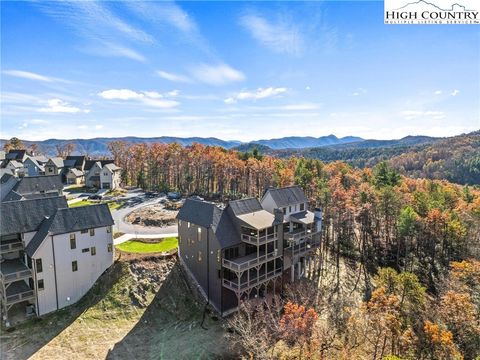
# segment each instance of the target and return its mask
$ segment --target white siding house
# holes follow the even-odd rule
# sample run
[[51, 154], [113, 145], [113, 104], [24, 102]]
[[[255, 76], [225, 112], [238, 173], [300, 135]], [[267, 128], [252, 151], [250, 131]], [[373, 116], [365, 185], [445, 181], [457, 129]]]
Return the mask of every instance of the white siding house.
[[102, 189], [115, 189], [120, 186], [121, 176], [121, 168], [112, 163], [104, 165], [100, 174], [100, 183]]
[[[80, 300], [90, 289], [101, 274], [113, 264], [113, 241], [111, 231], [111, 226], [106, 226], [50, 236], [44, 240], [32, 258], [34, 266], [39, 259], [42, 263], [42, 273], [35, 269], [37, 284], [38, 315], [42, 315], [70, 305]], [[43, 290], [38, 287], [38, 281], [43, 279]]]
[[31, 313], [38, 315], [43, 315], [75, 303], [84, 296], [103, 272], [113, 263], [114, 255], [112, 232], [113, 219], [107, 205], [103, 204], [73, 208], [69, 208], [64, 196], [42, 197], [36, 199], [0, 202], [0, 223], [0, 255], [3, 260], [0, 264], [0, 298], [2, 316], [5, 324], [9, 325], [10, 316], [9, 312], [23, 308], [19, 314]]

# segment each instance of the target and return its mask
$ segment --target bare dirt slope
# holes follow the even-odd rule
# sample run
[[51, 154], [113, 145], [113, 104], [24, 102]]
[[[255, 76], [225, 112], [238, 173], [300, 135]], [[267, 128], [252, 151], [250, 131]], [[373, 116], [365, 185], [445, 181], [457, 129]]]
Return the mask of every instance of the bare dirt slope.
[[168, 226], [174, 224], [176, 216], [179, 212], [175, 210], [166, 209], [163, 204], [154, 204], [152, 205], [148, 205], [136, 210], [135, 210], [126, 216], [125, 221], [132, 224], [136, 225], [149, 226], [159, 227]]
[[3, 328], [0, 340], [1, 344], [1, 359], [114, 359], [181, 359], [224, 358], [228, 357], [221, 320], [216, 322], [207, 315], [204, 326], [206, 330], [199, 326], [202, 319], [203, 303], [191, 290], [180, 267], [174, 259], [165, 260], [150, 258], [116, 262], [99, 280], [95, 286], [79, 303], [43, 318], [34, 320], [7, 331]]

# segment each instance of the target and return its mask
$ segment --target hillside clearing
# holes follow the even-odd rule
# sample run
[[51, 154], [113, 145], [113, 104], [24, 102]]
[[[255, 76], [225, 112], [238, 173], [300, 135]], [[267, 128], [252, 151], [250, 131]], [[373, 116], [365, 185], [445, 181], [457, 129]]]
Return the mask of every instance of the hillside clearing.
[[58, 358], [73, 359], [94, 359], [105, 358], [118, 359], [145, 358], [166, 359], [186, 359], [223, 358], [228, 354], [223, 336], [222, 322], [213, 320], [207, 316], [204, 325], [207, 330], [200, 328], [204, 304], [201, 300], [197, 301], [185, 279], [183, 271], [174, 259], [164, 260], [152, 258], [115, 263], [80, 302], [68, 308], [2, 332], [0, 359], [47, 359]]

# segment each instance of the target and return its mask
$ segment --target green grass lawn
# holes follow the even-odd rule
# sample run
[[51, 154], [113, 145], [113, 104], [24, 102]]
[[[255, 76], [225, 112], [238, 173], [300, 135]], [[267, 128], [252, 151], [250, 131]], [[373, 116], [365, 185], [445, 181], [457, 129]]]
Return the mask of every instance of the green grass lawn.
[[157, 243], [146, 243], [134, 240], [127, 241], [116, 246], [116, 248], [122, 251], [133, 253], [146, 253], [165, 252], [178, 248], [178, 242], [177, 238], [173, 237], [169, 237], [164, 239]]
[[[102, 203], [102, 202], [87, 200], [81, 200], [83, 201], [76, 202], [69, 205], [70, 208], [76, 207], [93, 205], [97, 204]], [[111, 211], [117, 209], [122, 206], [124, 202], [120, 201], [109, 201], [107, 203]]]

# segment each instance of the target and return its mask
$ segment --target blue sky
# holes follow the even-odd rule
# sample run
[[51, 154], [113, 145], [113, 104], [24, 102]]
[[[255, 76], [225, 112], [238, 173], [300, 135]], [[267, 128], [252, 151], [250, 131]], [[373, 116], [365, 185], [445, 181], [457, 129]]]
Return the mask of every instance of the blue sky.
[[210, 136], [226, 139], [248, 140], [289, 136], [355, 135], [367, 138], [387, 139], [420, 134], [436, 136], [448, 136], [480, 129], [480, 29], [474, 25], [383, 25], [383, 1], [271, 2], [39, 2], [2, 2], [1, 7], [1, 138], [16, 136], [28, 140], [131, 136]]

